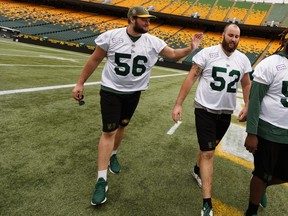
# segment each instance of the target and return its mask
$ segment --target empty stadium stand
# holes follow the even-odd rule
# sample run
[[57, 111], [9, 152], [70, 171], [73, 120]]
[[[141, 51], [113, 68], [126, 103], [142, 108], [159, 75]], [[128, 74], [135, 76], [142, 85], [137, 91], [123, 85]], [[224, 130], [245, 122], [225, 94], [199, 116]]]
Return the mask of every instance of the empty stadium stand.
[[267, 25], [271, 24], [271, 22], [274, 22], [274, 25], [281, 26], [279, 25], [288, 27], [287, 22], [285, 25], [285, 18], [287, 21], [288, 15], [287, 17], [288, 11], [288, 4], [275, 4], [271, 5], [271, 10], [269, 14], [265, 17], [264, 23]]
[[[150, 33], [159, 37], [166, 41], [168, 45], [175, 48], [187, 46], [190, 42], [192, 37], [195, 32], [204, 32], [204, 39], [197, 51], [177, 62], [187, 66], [191, 65], [192, 57], [200, 50], [204, 47], [219, 44], [222, 39], [221, 34], [225, 25], [229, 22], [237, 22], [241, 29], [242, 36], [239, 45], [239, 50], [245, 52], [253, 65], [261, 59], [274, 52], [279, 46], [278, 34], [283, 31], [283, 27], [288, 27], [288, 4], [273, 4], [219, 0], [137, 0], [133, 1], [123, 0], [78, 0], [43, 1], [45, 5], [38, 1], [20, 1], [12, 0], [8, 1], [0, 0], [0, 26], [2, 26], [20, 31], [19, 39], [23, 41], [38, 42], [55, 45], [64, 45], [69, 47], [84, 48], [89, 52], [95, 48], [94, 40], [99, 34], [110, 29], [127, 26], [127, 20], [126, 16], [128, 8], [136, 4], [146, 6], [152, 14], [156, 15], [158, 19], [151, 21]], [[163, 58], [164, 62], [175, 63], [173, 61]]]
[[225, 21], [227, 15], [229, 11], [232, 7], [234, 3], [235, 2], [224, 0], [217, 0], [209, 15], [208, 17], [207, 15], [207, 19], [211, 20], [220, 21]]
[[248, 12], [247, 17], [244, 22], [244, 24], [251, 25], [262, 25], [265, 18], [268, 12], [272, 5], [273, 4], [258, 4], [254, 3]]
[[194, 13], [195, 13], [199, 14], [199, 18], [203, 19], [207, 19], [206, 18], [214, 5], [216, 1], [217, 0], [197, 0], [199, 1], [195, 1], [195, 2], [192, 6], [185, 14], [186, 16], [190, 16]]
[[226, 16], [227, 19], [225, 20], [228, 21], [230, 19], [237, 19], [241, 22], [238, 23], [244, 23], [244, 21], [246, 18], [248, 14], [248, 12], [252, 6], [253, 4], [250, 2], [239, 2], [237, 1], [236, 3], [235, 1], [233, 6]]

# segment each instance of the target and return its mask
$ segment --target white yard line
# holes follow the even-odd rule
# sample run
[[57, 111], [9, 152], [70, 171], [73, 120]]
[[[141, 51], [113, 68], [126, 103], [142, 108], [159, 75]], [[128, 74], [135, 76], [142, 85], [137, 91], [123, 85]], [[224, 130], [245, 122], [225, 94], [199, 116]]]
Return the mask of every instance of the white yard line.
[[177, 121], [177, 123], [176, 123], [168, 130], [167, 135], [173, 135], [177, 128], [181, 125], [182, 121]]
[[[32, 88], [22, 89], [8, 90], [4, 91], [0, 91], [0, 95], [4, 95], [20, 93], [35, 92], [37, 91], [52, 90], [66, 88], [71, 88], [75, 86], [77, 84], [70, 84], [66, 85], [50, 86], [44, 87]], [[85, 83], [85, 86], [94, 85], [98, 85], [101, 83], [99, 82], [91, 82], [89, 83]]]
[[67, 65], [38, 65], [32, 64], [34, 65], [24, 64], [0, 64], [0, 67], [59, 67], [72, 68], [70, 67], [75, 68], [73, 67], [78, 68], [83, 68], [83, 66], [79, 66]]
[[[20, 93], [31, 92], [49, 90], [65, 88], [71, 88], [75, 86], [75, 84], [70, 84], [66, 85], [50, 86], [44, 87], [30, 88], [22, 89], [8, 90], [0, 91], [0, 95], [4, 95]], [[84, 66], [56, 65], [41, 65], [21, 64], [0, 64], [0, 67], [63, 67], [68, 68], [72, 67], [79, 68]], [[70, 53], [76, 54], [79, 56], [89, 56], [89, 54], [63, 50], [59, 49], [45, 47], [41, 46], [31, 45], [23, 43], [20, 44], [23, 46], [36, 48], [34, 47], [37, 47], [42, 50], [51, 50], [56, 51], [60, 53]], [[159, 78], [176, 76], [183, 75], [187, 74], [187, 71], [168, 68], [161, 67], [157, 66], [153, 66], [156, 68], [161, 68], [162, 70], [174, 72], [179, 74], [172, 74], [156, 76], [152, 76], [150, 77], [151, 79], [155, 78]], [[78, 61], [75, 59], [71, 59], [54, 56], [44, 55], [40, 55], [38, 56], [31, 56], [29, 57], [42, 58], [52, 58], [65, 61]], [[21, 57], [19, 56], [25, 57], [25, 55], [5, 54], [4, 54], [0, 52], [2, 56]], [[99, 82], [91, 82], [89, 83], [85, 83], [85, 87], [87, 85], [98, 85], [101, 83]], [[0, 43], [18, 43], [12, 41], [6, 40], [0, 40]]]
[[36, 55], [32, 56], [28, 55], [10, 54], [6, 54], [0, 53], [0, 56], [16, 57], [29, 58], [37, 58], [52, 59], [66, 61], [78, 62], [79, 61], [78, 59], [66, 58], [57, 56], [43, 55], [38, 55], [34, 56]]
[[[67, 85], [49, 86], [45, 87], [31, 88], [22, 89], [8, 90], [0, 91], [0, 95], [6, 95], [20, 93], [34, 92], [39, 91], [50, 90], [66, 88], [71, 88], [75, 86], [77, 84], [69, 84]], [[159, 76], [151, 76], [151, 79], [156, 78], [170, 77], [175, 76], [185, 75], [185, 73], [181, 73], [183, 74], [171, 74]], [[85, 83], [85, 86], [92, 85], [97, 85], [101, 84], [100, 80], [99, 82], [91, 82]]]

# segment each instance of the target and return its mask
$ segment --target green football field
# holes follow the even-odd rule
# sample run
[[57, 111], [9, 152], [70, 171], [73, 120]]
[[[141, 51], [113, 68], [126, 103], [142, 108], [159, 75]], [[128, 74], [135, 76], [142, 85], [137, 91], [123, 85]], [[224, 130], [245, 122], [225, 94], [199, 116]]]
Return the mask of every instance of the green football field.
[[[201, 191], [191, 176], [191, 170], [195, 163], [198, 149], [194, 123], [193, 106], [194, 86], [183, 106], [184, 114], [182, 123], [172, 136], [166, 133], [174, 124], [170, 114], [187, 71], [156, 67], [152, 71], [149, 90], [142, 93], [141, 100], [130, 124], [117, 156], [122, 166], [122, 171], [119, 175], [108, 174], [109, 189], [107, 202], [103, 206], [91, 207], [90, 202], [97, 175], [97, 147], [101, 129], [101, 120], [99, 102], [99, 86], [102, 64], [86, 83], [85, 90], [85, 106], [80, 106], [72, 98], [72, 90], [89, 55], [85, 54], [14, 42], [7, 39], [0, 39], [0, 147], [1, 151], [0, 164], [1, 175], [0, 180], [0, 215], [63, 215], [76, 216], [80, 215], [115, 216], [199, 216], [202, 204]], [[233, 216], [243, 215], [248, 203], [250, 176], [253, 167], [252, 163], [223, 152], [219, 149], [214, 162], [213, 199], [214, 215]], [[288, 186], [273, 186], [267, 190], [268, 208], [259, 210], [259, 216], [288, 216], [287, 204], [288, 200]]]

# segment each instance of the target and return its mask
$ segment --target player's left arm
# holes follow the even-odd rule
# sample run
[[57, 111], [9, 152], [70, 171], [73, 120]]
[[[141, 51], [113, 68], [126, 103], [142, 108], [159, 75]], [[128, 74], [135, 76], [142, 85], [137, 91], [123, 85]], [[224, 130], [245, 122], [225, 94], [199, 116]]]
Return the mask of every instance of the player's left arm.
[[191, 42], [190, 46], [184, 48], [174, 49], [168, 46], [165, 46], [161, 52], [160, 51], [160, 55], [173, 60], [178, 60], [186, 56], [197, 49], [203, 38], [203, 33], [196, 33], [193, 38]]
[[245, 73], [241, 81], [242, 90], [243, 94], [243, 97], [245, 105], [241, 111], [240, 112], [237, 118], [240, 122], [242, 122], [246, 121], [246, 119], [248, 111], [249, 96], [251, 85], [250, 76], [249, 78], [249, 73]]

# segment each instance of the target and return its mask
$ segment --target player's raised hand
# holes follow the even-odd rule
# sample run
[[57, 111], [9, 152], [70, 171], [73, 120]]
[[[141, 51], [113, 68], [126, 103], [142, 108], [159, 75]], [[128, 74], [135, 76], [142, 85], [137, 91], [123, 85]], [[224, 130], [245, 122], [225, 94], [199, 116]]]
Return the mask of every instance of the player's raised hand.
[[193, 38], [191, 42], [191, 46], [193, 51], [197, 49], [202, 40], [204, 35], [202, 34], [204, 33], [200, 32], [202, 33], [198, 32], [193, 36]]

